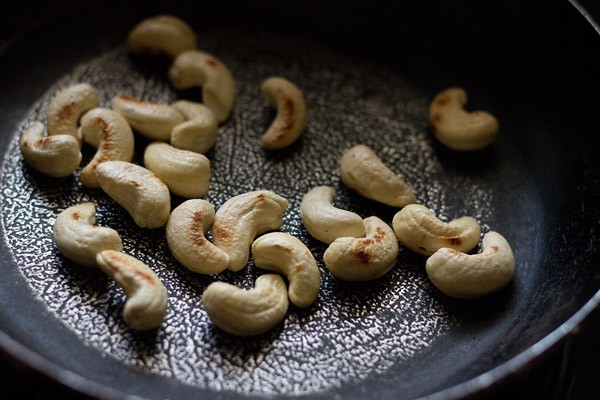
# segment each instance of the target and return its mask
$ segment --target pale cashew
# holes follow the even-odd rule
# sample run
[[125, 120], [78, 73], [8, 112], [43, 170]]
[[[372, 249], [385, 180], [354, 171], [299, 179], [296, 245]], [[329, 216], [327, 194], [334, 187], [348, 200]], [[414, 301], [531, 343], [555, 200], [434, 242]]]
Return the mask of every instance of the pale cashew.
[[256, 236], [267, 231], [280, 228], [283, 223], [283, 214], [289, 204], [287, 200], [271, 191], [263, 190], [245, 193], [234, 197], [225, 202], [216, 213], [212, 232], [214, 244], [223, 250], [229, 255], [230, 261], [229, 269], [236, 272], [244, 267], [248, 260], [250, 247]]
[[171, 192], [177, 195], [188, 198], [197, 198], [205, 196], [208, 192], [211, 173], [210, 162], [204, 155], [189, 151], [178, 149], [166, 143], [158, 142], [154, 142], [147, 146], [144, 155], [144, 163], [147, 169], [151, 171], [159, 177], [167, 186]]
[[484, 148], [493, 142], [497, 136], [499, 128], [498, 120], [492, 115], [483, 111], [467, 112], [463, 109], [467, 101], [467, 95], [464, 89], [456, 87], [444, 90], [435, 97], [430, 107], [429, 116], [435, 136], [441, 143], [454, 150], [478, 150]]
[[179, 100], [170, 105], [182, 114], [187, 121], [180, 124], [174, 127], [171, 133], [170, 142], [172, 146], [180, 149], [192, 151], [199, 153], [204, 153], [211, 149], [215, 144], [218, 127], [218, 123], [212, 111], [207, 107], [200, 103], [183, 100]]
[[53, 228], [53, 234], [56, 245], [60, 252], [68, 259], [78, 264], [88, 267], [97, 267], [96, 258], [97, 254], [105, 250], [111, 250], [122, 251], [122, 241], [118, 233], [113, 229], [106, 227], [100, 227], [95, 225], [96, 203], [89, 202], [70, 207], [59, 214], [56, 219]]
[[290, 301], [296, 306], [300, 308], [308, 307], [316, 301], [320, 288], [320, 272], [316, 262], [310, 250], [298, 239], [288, 234], [280, 232], [272, 232], [259, 237], [252, 243], [252, 253], [256, 267], [285, 274], [289, 282], [289, 288], [288, 293]]
[[112, 110], [104, 108], [94, 108], [83, 115], [81, 119], [81, 125], [80, 129], [83, 137], [94, 137], [98, 139], [98, 148], [93, 158], [80, 172], [80, 181], [85, 187], [95, 188], [99, 187], [96, 171], [98, 166], [103, 162], [116, 160], [128, 162], [132, 160], [134, 152], [134, 137], [131, 128], [125, 119], [120, 115]]
[[73, 173], [77, 168], [82, 158], [79, 141], [75, 137], [66, 134], [62, 135], [48, 136], [44, 136], [44, 125], [38, 121], [34, 122], [25, 129], [20, 139], [19, 146], [25, 162], [30, 166], [38, 171], [50, 176], [57, 177], [65, 177]]
[[270, 106], [277, 108], [277, 115], [268, 129], [263, 135], [261, 139], [263, 147], [270, 149], [280, 149], [291, 145], [300, 135], [306, 126], [307, 120], [307, 112], [303, 94], [302, 92], [296, 85], [284, 78], [275, 76], [266, 79], [261, 85], [261, 89], [265, 95]]
[[273, 328], [283, 320], [287, 312], [289, 302], [285, 283], [279, 275], [272, 274], [258, 276], [254, 288], [250, 290], [245, 290], [224, 282], [213, 282], [205, 290], [202, 296], [202, 302], [207, 313], [213, 324], [228, 333], [240, 336], [248, 336], [261, 334]]
[[156, 274], [144, 263], [133, 257], [117, 251], [107, 250], [97, 254], [96, 261], [101, 269], [121, 286], [127, 298], [123, 311], [123, 317], [126, 323], [134, 330], [143, 331], [157, 328], [162, 324], [167, 310], [168, 296], [166, 289]]
[[205, 274], [214, 274], [224, 271], [229, 266], [229, 257], [225, 252], [214, 245], [205, 236], [214, 221], [215, 212], [213, 206], [207, 201], [200, 199], [192, 199], [184, 202], [172, 211], [166, 229], [166, 237], [169, 248], [174, 257], [184, 266], [194, 272]]
[[196, 35], [187, 23], [179, 18], [168, 15], [160, 15], [154, 17], [148, 18], [137, 24], [128, 35], [127, 43], [129, 50], [133, 53], [159, 53], [174, 57], [184, 51], [196, 48]]
[[153, 140], [166, 141], [170, 139], [173, 128], [185, 121], [184, 117], [178, 111], [166, 104], [159, 103], [143, 100], [124, 94], [116, 95], [112, 100], [112, 108], [124, 117], [134, 130], [144, 136]]
[[300, 212], [303, 223], [310, 235], [323, 242], [329, 244], [339, 237], [365, 237], [365, 226], [363, 220], [358, 214], [345, 210], [334, 207], [333, 203], [335, 195], [335, 191], [332, 187], [326, 186], [320, 186], [312, 189], [306, 193], [300, 205]]
[[448, 296], [459, 298], [473, 298], [483, 296], [496, 291], [507, 285], [513, 277], [515, 266], [515, 258], [510, 246], [503, 236], [493, 231], [484, 235], [482, 242], [482, 253], [470, 255], [447, 248], [442, 248], [427, 259], [426, 266], [427, 274], [435, 286]]
[[131, 163], [120, 161], [110, 161], [98, 165], [97, 172], [99, 185], [106, 193], [129, 213], [137, 225], [143, 228], [159, 228], [167, 223], [170, 213], [170, 196], [168, 188], [154, 173], [140, 166]]
[[390, 206], [403, 207], [408, 204], [415, 202], [415, 196], [412, 189], [401, 177], [390, 170], [370, 148], [364, 145], [357, 145], [352, 148], [344, 152], [340, 162], [341, 170], [341, 178], [345, 185], [354, 190], [363, 196]]
[[196, 50], [191, 50], [179, 54], [175, 59], [168, 73], [169, 79], [173, 86], [177, 89], [186, 89], [197, 86], [202, 87], [202, 98], [205, 105], [212, 110], [218, 122], [221, 123], [227, 119], [232, 110], [235, 98], [235, 86], [233, 78], [228, 68], [218, 59], [214, 55], [204, 52]]
[[389, 272], [396, 262], [399, 250], [398, 241], [392, 229], [382, 220], [374, 216], [365, 219], [366, 237], [362, 238], [342, 237], [337, 239], [328, 247], [323, 256], [325, 264], [332, 274], [339, 279], [349, 281], [366, 281], [378, 278]]
[[441, 248], [448, 247], [461, 252], [466, 252], [472, 249], [478, 244], [481, 230], [479, 225], [474, 218], [465, 216], [446, 223], [438, 219], [433, 212], [423, 205], [411, 204], [406, 206], [394, 216], [392, 224], [395, 234], [402, 244], [411, 250], [423, 255], [429, 256]]
[[48, 107], [47, 116], [47, 125], [48, 135], [68, 134], [76, 138], [81, 141], [78, 125], [80, 117], [87, 111], [94, 108], [99, 107], [100, 103], [98, 94], [94, 88], [88, 84], [83, 83], [68, 87], [57, 92], [51, 100]]

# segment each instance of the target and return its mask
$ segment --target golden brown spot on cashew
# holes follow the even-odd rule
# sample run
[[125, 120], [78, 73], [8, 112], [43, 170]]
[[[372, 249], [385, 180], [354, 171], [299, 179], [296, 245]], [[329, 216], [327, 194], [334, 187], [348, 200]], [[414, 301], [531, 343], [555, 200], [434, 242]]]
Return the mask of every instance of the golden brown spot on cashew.
[[80, 214], [77, 212], [75, 212], [71, 214], [71, 218], [76, 221], [78, 221], [80, 218]]
[[74, 102], [70, 102], [63, 105], [60, 109], [57, 114], [58, 119], [67, 119], [71, 117], [71, 116], [74, 112], [74, 108], [75, 104]]

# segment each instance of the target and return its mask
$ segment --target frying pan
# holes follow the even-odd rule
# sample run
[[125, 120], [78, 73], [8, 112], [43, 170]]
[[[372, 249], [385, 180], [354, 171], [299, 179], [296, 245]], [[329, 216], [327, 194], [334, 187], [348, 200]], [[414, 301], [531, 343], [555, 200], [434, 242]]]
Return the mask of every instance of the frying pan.
[[[563, 340], [600, 302], [599, 237], [598, 100], [600, 92], [598, 39], [592, 27], [568, 2], [480, 2], [408, 1], [392, 5], [373, 2], [245, 2], [230, 0], [217, 3], [177, 2], [9, 2], [4, 5], [0, 67], [0, 129], [2, 137], [1, 201], [2, 219], [0, 302], [0, 345], [6, 354], [84, 395], [101, 398], [291, 398], [457, 398], [480, 394], [518, 373]], [[168, 59], [129, 56], [123, 43], [128, 30], [142, 18], [161, 13], [176, 14], [187, 20], [198, 34], [200, 47], [220, 57], [236, 76], [237, 100], [233, 117], [220, 128], [217, 145], [208, 154], [214, 170], [208, 199], [217, 207], [231, 196], [255, 189], [271, 189], [291, 201], [282, 229], [304, 240], [321, 265], [322, 285], [319, 301], [307, 311], [291, 308], [283, 324], [259, 337], [239, 339], [212, 328], [200, 304], [202, 289], [217, 279], [250, 288], [261, 271], [251, 263], [241, 272], [198, 277], [177, 264], [166, 247], [163, 230], [139, 230], [125, 212], [100, 191], [82, 188], [77, 178], [50, 179], [24, 166], [16, 141], [25, 123], [43, 117], [49, 98], [57, 89], [84, 80], [98, 87], [104, 106], [119, 90], [155, 101], [202, 100], [198, 91], [175, 92], [165, 80]], [[401, 247], [397, 265], [387, 276], [372, 282], [351, 284], [333, 279], [321, 262], [325, 246], [308, 236], [301, 223], [297, 209], [303, 194], [314, 185], [333, 185], [337, 192], [336, 204], [365, 216], [376, 215], [389, 222], [397, 210], [363, 199], [340, 184], [337, 162], [342, 150], [358, 143], [368, 144], [415, 188], [417, 199], [446, 220], [465, 215], [476, 216], [485, 231], [498, 230], [511, 243], [518, 263], [513, 282], [503, 291], [476, 301], [458, 301], [442, 295], [426, 278], [423, 258]], [[170, 295], [169, 311], [161, 329], [147, 333], [133, 333], [122, 323], [123, 292], [99, 271], [86, 269], [64, 259], [52, 243], [51, 228], [55, 216], [68, 206], [90, 200], [98, 203], [98, 224], [118, 229], [124, 241], [124, 250], [150, 265], [165, 283]], [[456, 84], [468, 89], [471, 109], [486, 109], [497, 116], [502, 127], [498, 140], [488, 149], [468, 154], [447, 150], [432, 137], [427, 120], [427, 106], [437, 91]], [[257, 88], [264, 77], [276, 74], [287, 76], [304, 90], [310, 112], [308, 128], [297, 144], [282, 152], [266, 152], [257, 143], [273, 116]], [[145, 140], [137, 136], [135, 161], [140, 163]], [[91, 158], [91, 149], [84, 148], [84, 159]], [[174, 207], [184, 199], [173, 197]]]

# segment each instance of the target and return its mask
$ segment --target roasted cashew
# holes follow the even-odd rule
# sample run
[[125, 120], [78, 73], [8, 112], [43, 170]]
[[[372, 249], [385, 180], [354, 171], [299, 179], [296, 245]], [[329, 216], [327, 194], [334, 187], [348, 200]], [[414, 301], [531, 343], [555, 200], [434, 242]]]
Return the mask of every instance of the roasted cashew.
[[263, 135], [261, 139], [263, 147], [271, 150], [284, 148], [292, 144], [300, 135], [306, 126], [307, 120], [307, 111], [302, 91], [295, 84], [284, 78], [275, 76], [266, 79], [261, 85], [261, 89], [265, 95], [270, 106], [277, 108], [277, 115], [268, 129]]
[[160, 15], [154, 17], [148, 18], [137, 24], [128, 35], [127, 43], [129, 50], [133, 53], [161, 53], [173, 57], [184, 51], [196, 48], [196, 35], [187, 23], [179, 18], [168, 15]]
[[95, 108], [85, 113], [81, 119], [81, 131], [84, 138], [89, 136], [94, 137], [99, 139], [97, 152], [90, 162], [80, 171], [80, 181], [85, 187], [95, 188], [99, 187], [96, 171], [99, 165], [104, 162], [117, 160], [129, 162], [132, 160], [134, 152], [134, 137], [131, 128], [125, 119], [113, 110], [102, 108]]
[[65, 177], [73, 173], [77, 168], [82, 158], [80, 150], [81, 144], [75, 137], [65, 134], [50, 136], [44, 136], [44, 125], [38, 121], [34, 122], [25, 129], [20, 139], [19, 146], [25, 162], [30, 166], [38, 171], [50, 176], [57, 177]]
[[116, 95], [112, 100], [112, 108], [124, 117], [135, 131], [153, 140], [166, 141], [170, 139], [173, 128], [185, 121], [184, 117], [178, 111], [166, 104], [159, 103], [143, 100], [124, 94]]
[[202, 302], [209, 317], [214, 325], [231, 334], [241, 336], [248, 336], [261, 334], [273, 328], [283, 320], [287, 312], [289, 302], [285, 283], [279, 275], [272, 274], [258, 276], [254, 288], [250, 290], [245, 290], [224, 282], [213, 282], [205, 290], [202, 296]]
[[248, 260], [250, 247], [256, 236], [267, 231], [280, 228], [283, 223], [283, 214], [289, 204], [287, 200], [271, 191], [263, 190], [248, 192], [231, 198], [220, 207], [216, 213], [212, 232], [214, 244], [229, 255], [230, 261], [228, 268], [234, 272], [244, 268]]
[[143, 331], [158, 328], [162, 323], [166, 313], [168, 300], [168, 295], [166, 289], [156, 274], [144, 263], [133, 257], [117, 251], [107, 250], [97, 254], [96, 261], [101, 269], [121, 286], [127, 298], [123, 311], [123, 317], [126, 323], [133, 329]]
[[232, 110], [235, 98], [235, 87], [233, 78], [228, 68], [218, 59], [214, 55], [204, 52], [196, 50], [190, 50], [179, 54], [175, 59], [168, 73], [169, 79], [173, 86], [177, 89], [187, 89], [196, 86], [202, 87], [202, 96], [203, 102], [208, 108], [212, 110], [218, 122], [222, 123], [228, 118]]
[[187, 198], [195, 198], [204, 197], [208, 192], [211, 173], [210, 162], [204, 155], [189, 151], [178, 149], [166, 143], [160, 142], [154, 142], [147, 146], [144, 155], [144, 163], [147, 169], [151, 171], [159, 177], [167, 186], [172, 193]]
[[400, 242], [411, 250], [423, 255], [429, 256], [441, 248], [448, 247], [457, 251], [466, 252], [472, 249], [478, 244], [481, 230], [479, 225], [474, 218], [465, 216], [446, 223], [438, 219], [433, 212], [423, 205], [411, 204], [406, 206], [394, 216], [392, 225], [395, 233]]
[[316, 301], [320, 288], [320, 272], [316, 262], [310, 250], [298, 239], [288, 234], [280, 232], [272, 232], [259, 237], [252, 243], [252, 253], [256, 267], [285, 274], [289, 282], [288, 296], [291, 302], [296, 306], [300, 308], [308, 307]]
[[483, 111], [467, 112], [463, 109], [467, 101], [467, 95], [464, 89], [456, 87], [444, 90], [435, 97], [430, 107], [429, 115], [435, 136], [441, 143], [454, 150], [478, 150], [484, 148], [493, 142], [498, 133], [499, 127], [497, 119], [489, 113]]
[[97, 267], [96, 258], [97, 254], [105, 250], [111, 250], [122, 251], [122, 241], [119, 235], [115, 230], [105, 227], [100, 227], [95, 225], [96, 203], [89, 202], [73, 206], [68, 208], [59, 214], [56, 219], [53, 228], [53, 234], [56, 245], [60, 252], [68, 259], [76, 263], [89, 267]]
[[180, 124], [174, 127], [171, 133], [170, 142], [172, 146], [180, 149], [192, 151], [199, 153], [204, 153], [211, 149], [215, 144], [218, 127], [218, 123], [212, 111], [207, 107], [202, 104], [184, 100], [179, 100], [170, 105], [183, 115], [187, 121]]
[[81, 142], [81, 138], [78, 129], [79, 118], [87, 111], [94, 108], [99, 107], [100, 103], [98, 94], [94, 88], [88, 84], [83, 83], [68, 87], [57, 92], [51, 100], [48, 107], [47, 116], [47, 127], [48, 135], [68, 134], [76, 138]]
[[510, 246], [503, 236], [493, 231], [484, 235], [482, 242], [482, 253], [470, 255], [447, 248], [442, 248], [427, 259], [426, 266], [427, 274], [435, 286], [448, 296], [459, 298], [471, 298], [480, 297], [496, 291], [507, 285], [513, 277], [515, 266], [514, 255]]
[[200, 199], [192, 199], [184, 202], [172, 211], [166, 229], [166, 237], [169, 248], [174, 257], [184, 266], [194, 272], [205, 274], [214, 274], [224, 271], [229, 266], [229, 257], [225, 252], [214, 245], [205, 236], [214, 221], [215, 212], [213, 206], [207, 201]]
[[412, 189], [400, 176], [396, 174], [383, 164], [379, 157], [368, 147], [364, 145], [357, 145], [352, 148], [345, 151], [341, 159], [341, 178], [345, 185], [354, 190], [363, 196], [371, 199], [391, 206], [402, 207], [408, 204], [415, 202], [415, 196]]
[[378, 278], [387, 273], [395, 265], [399, 250], [398, 241], [392, 229], [382, 220], [374, 216], [365, 219], [366, 237], [362, 238], [344, 237], [338, 238], [328, 247], [323, 256], [325, 264], [332, 274], [339, 279], [349, 281], [366, 281]]
[[312, 189], [306, 193], [300, 205], [300, 212], [303, 223], [310, 235], [323, 242], [329, 244], [339, 237], [365, 237], [365, 226], [363, 220], [358, 214], [345, 210], [334, 207], [333, 203], [335, 195], [335, 191], [332, 187], [326, 186], [320, 186]]
[[168, 188], [154, 173], [138, 165], [122, 161], [110, 161], [98, 165], [97, 172], [99, 185], [110, 197], [127, 210], [137, 225], [143, 228], [157, 228], [165, 225], [169, 218], [170, 212], [170, 196]]

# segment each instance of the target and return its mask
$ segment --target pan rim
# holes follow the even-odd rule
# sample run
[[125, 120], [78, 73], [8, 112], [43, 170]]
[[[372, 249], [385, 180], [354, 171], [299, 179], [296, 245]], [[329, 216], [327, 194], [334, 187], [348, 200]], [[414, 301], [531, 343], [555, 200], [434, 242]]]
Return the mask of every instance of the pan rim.
[[[496, 367], [469, 380], [456, 385], [422, 397], [419, 399], [460, 399], [482, 394], [493, 386], [505, 383], [528, 367], [534, 362], [545, 355], [558, 346], [571, 335], [575, 333], [577, 327], [587, 319], [600, 305], [600, 290], [598, 290], [577, 312], [551, 332], [525, 350]], [[0, 351], [11, 359], [14, 365], [20, 364], [48, 379], [71, 391], [96, 399], [111, 400], [131, 400], [136, 399], [143, 400], [147, 398], [126, 393], [85, 377], [69, 369], [61, 367], [49, 359], [28, 348], [2, 330], [0, 330]]]

